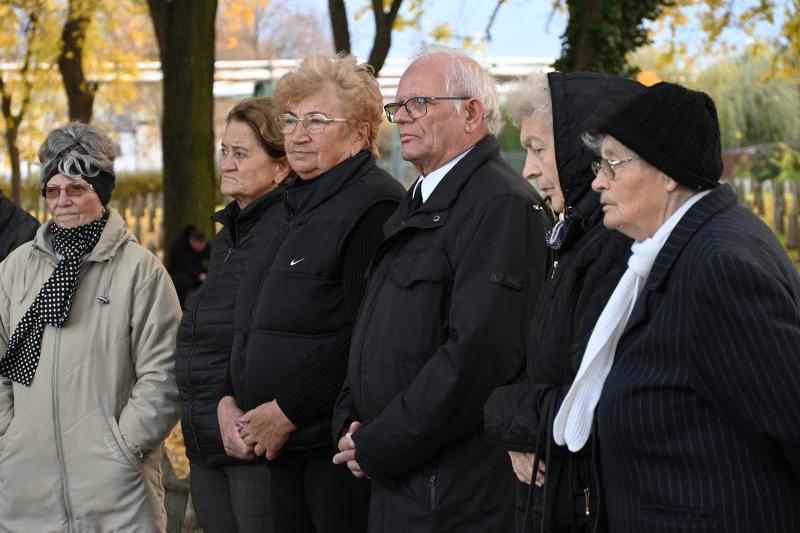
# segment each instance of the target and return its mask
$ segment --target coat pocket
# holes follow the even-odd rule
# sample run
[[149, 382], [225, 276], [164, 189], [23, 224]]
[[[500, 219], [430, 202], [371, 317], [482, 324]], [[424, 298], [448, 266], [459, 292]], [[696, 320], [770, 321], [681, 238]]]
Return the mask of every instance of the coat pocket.
[[128, 444], [122, 435], [117, 420], [112, 416], [108, 416], [107, 421], [111, 432], [104, 437], [104, 441], [109, 451], [114, 458], [128, 463], [133, 466], [139, 466], [142, 464], [143, 454], [142, 450], [137, 446]]
[[445, 251], [434, 248], [416, 252], [406, 252], [394, 259], [387, 269], [387, 276], [394, 284], [407, 289], [418, 282], [449, 283], [452, 276], [452, 271]]

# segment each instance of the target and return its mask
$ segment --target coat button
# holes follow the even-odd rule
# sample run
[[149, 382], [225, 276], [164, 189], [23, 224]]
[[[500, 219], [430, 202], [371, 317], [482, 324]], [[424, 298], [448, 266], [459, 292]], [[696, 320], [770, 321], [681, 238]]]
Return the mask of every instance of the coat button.
[[438, 215], [437, 215], [433, 217], [433, 221], [436, 222], [438, 222], [439, 221], [441, 217]]

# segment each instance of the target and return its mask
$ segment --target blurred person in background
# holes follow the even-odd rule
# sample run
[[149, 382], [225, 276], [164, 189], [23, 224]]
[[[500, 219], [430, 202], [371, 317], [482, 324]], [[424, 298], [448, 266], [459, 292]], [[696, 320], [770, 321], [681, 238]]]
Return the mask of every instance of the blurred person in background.
[[186, 225], [169, 249], [167, 267], [182, 306], [185, 308], [188, 299], [200, 286], [206, 280], [210, 250], [210, 246], [204, 233], [193, 225]]
[[283, 137], [277, 128], [273, 106], [270, 98], [250, 98], [235, 105], [228, 114], [220, 153], [221, 193], [234, 199], [211, 218], [223, 227], [212, 243], [206, 281], [189, 301], [178, 330], [175, 373], [182, 401], [181, 426], [190, 466], [192, 500], [199, 523], [206, 533], [272, 532], [269, 493], [269, 473], [263, 457], [237, 459], [226, 454], [217, 417], [217, 406], [224, 393], [234, 331], [234, 308], [238, 289], [243, 276], [255, 269], [262, 246], [270, 234], [282, 232], [280, 225], [283, 215], [283, 184], [291, 173], [283, 145]]
[[115, 181], [113, 165], [116, 146], [100, 128], [75, 122], [51, 131], [40, 150], [42, 192], [51, 217], [38, 231], [34, 240], [16, 249], [0, 266], [0, 451], [0, 526], [7, 531], [165, 531], [164, 489], [161, 480], [162, 441], [178, 419], [178, 395], [173, 377], [175, 333], [180, 315], [180, 306], [167, 272], [155, 256], [137, 243], [119, 214], [108, 207]]
[[[527, 344], [527, 380], [495, 389], [485, 407], [487, 433], [501, 447], [507, 450], [518, 479], [517, 532], [591, 532], [598, 505], [597, 483], [592, 472], [592, 448], [590, 442], [576, 454], [552, 443], [552, 426], [555, 412], [571, 384], [594, 324], [626, 267], [631, 243], [628, 237], [604, 227], [599, 195], [591, 189], [593, 152], [583, 144], [582, 134], [595, 128], [599, 119], [642, 89], [642, 84], [620, 77], [594, 73], [534, 72], [509, 99], [507, 110], [514, 123], [520, 126], [520, 143], [527, 153], [523, 176], [535, 182], [560, 219], [545, 238], [554, 258], [530, 327]], [[538, 482], [531, 483], [534, 470], [538, 471]]]
[[344, 55], [336, 57], [310, 56], [278, 81], [273, 97], [279, 114], [277, 120], [290, 166], [297, 175], [284, 191], [281, 230], [265, 236], [258, 254], [241, 283], [236, 304], [229, 391], [219, 404], [219, 418], [227, 453], [239, 458], [266, 456], [270, 470], [273, 521], [276, 533], [312, 533], [363, 532], [366, 528], [370, 485], [330, 462], [334, 445], [330, 432], [332, 409], [345, 376], [353, 322], [363, 296], [367, 266], [383, 237], [383, 224], [396, 208], [404, 192], [400, 183], [376, 165], [378, 129], [382, 120], [382, 95], [369, 65], [359, 65], [354, 57]]

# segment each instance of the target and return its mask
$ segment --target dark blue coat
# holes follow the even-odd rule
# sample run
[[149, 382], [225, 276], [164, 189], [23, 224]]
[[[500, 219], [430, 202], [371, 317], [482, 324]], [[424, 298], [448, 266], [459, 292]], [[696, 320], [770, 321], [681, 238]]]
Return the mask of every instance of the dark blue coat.
[[768, 533], [800, 531], [800, 320], [800, 282], [794, 266], [769, 228], [747, 209], [738, 206], [732, 189], [724, 184], [694, 205], [678, 223], [658, 256], [621, 339], [596, 412], [601, 475], [606, 497], [608, 530], [615, 533], [672, 532]]

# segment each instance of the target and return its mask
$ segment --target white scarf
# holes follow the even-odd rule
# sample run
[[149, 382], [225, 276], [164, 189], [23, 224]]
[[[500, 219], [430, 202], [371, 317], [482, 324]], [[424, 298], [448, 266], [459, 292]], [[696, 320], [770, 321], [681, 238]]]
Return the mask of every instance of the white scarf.
[[576, 376], [554, 420], [553, 435], [555, 442], [560, 445], [566, 444], [570, 451], [576, 452], [583, 448], [590, 433], [595, 409], [599, 400], [603, 386], [612, 366], [618, 342], [627, 323], [639, 294], [661, 249], [676, 225], [690, 208], [710, 191], [703, 191], [692, 196], [679, 207], [651, 238], [633, 244], [627, 268], [598, 319], [593, 330]]

